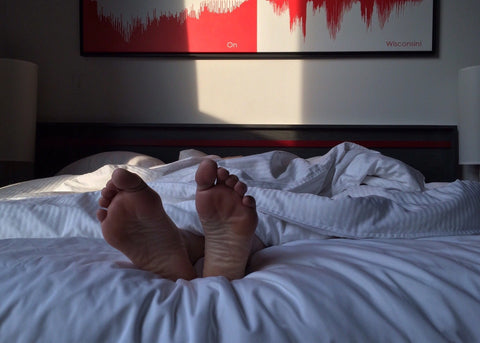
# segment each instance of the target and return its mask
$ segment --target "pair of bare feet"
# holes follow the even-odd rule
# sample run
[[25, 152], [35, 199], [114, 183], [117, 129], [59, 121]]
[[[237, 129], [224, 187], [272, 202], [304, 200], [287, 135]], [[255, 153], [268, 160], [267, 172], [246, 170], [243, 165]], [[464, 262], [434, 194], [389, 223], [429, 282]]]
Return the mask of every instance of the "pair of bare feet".
[[242, 278], [245, 274], [246, 264], [251, 254], [264, 246], [254, 234], [258, 221], [254, 198], [245, 195], [248, 187], [236, 177], [223, 168], [219, 168], [213, 160], [205, 159], [199, 166], [195, 176], [197, 187], [195, 199], [196, 207], [205, 236], [199, 236], [177, 227], [164, 210], [160, 196], [137, 175], [122, 169], [115, 170], [111, 179], [102, 191], [99, 201], [100, 209], [96, 215], [101, 224], [103, 236], [109, 244], [123, 253], [138, 267], [172, 280], [183, 279], [190, 280], [197, 277], [193, 264], [204, 255], [203, 277], [212, 276], [223, 276], [231, 280]]

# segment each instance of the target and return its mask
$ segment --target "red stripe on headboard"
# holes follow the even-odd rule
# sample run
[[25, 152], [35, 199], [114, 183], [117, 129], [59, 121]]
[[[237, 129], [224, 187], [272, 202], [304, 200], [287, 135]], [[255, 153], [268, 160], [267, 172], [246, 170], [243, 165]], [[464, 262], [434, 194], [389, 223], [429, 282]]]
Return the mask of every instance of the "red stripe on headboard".
[[[302, 148], [330, 148], [344, 142], [342, 141], [328, 141], [298, 140], [164, 140], [160, 141], [153, 141], [149, 143], [156, 143], [162, 146], [177, 146], [190, 147], [194, 146], [205, 147], [261, 147], [282, 148], [280, 147], [291, 148], [295, 147]], [[448, 141], [354, 141], [352, 142], [370, 148], [450, 148], [452, 144]]]
[[[87, 145], [106, 146], [112, 145], [117, 146], [147, 146], [184, 147], [188, 148], [203, 147], [250, 147], [254, 148], [258, 147], [275, 148], [331, 148], [343, 142], [334, 140], [255, 140], [203, 139], [104, 139], [73, 139], [67, 139], [67, 144], [85, 146]], [[451, 141], [364, 141], [351, 141], [368, 148], [452, 148]], [[47, 144], [57, 145], [59, 143], [55, 140], [48, 140]]]

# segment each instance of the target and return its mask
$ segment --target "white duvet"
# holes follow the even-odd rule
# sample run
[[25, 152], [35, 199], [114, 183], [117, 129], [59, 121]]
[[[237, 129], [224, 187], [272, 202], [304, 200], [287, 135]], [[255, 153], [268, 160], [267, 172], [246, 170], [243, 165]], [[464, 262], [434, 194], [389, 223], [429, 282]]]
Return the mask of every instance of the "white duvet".
[[[28, 182], [0, 189], [0, 342], [330, 342], [475, 342], [480, 340], [480, 185], [475, 182], [460, 181], [434, 186], [424, 184], [422, 175], [405, 164], [350, 143], [334, 147], [327, 155], [305, 160], [282, 151], [218, 161], [250, 186], [248, 191], [256, 198], [260, 220], [256, 233], [269, 247], [253, 255], [246, 278], [230, 282], [221, 277], [172, 282], [135, 268], [123, 255], [104, 242], [95, 215], [99, 193], [116, 165], [107, 165], [89, 174], [60, 176]], [[138, 173], [161, 195], [167, 211], [180, 228], [202, 232], [194, 208], [194, 174], [201, 157], [189, 157], [174, 163], [149, 168], [127, 165], [122, 166]]]

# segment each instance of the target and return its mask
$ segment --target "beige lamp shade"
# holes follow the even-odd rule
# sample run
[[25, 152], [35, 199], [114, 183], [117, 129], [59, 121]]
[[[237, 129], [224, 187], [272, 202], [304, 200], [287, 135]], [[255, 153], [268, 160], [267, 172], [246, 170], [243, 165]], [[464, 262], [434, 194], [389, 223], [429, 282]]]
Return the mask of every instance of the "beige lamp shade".
[[38, 67], [35, 63], [11, 59], [0, 59], [0, 161], [13, 161], [34, 162], [35, 144], [36, 115], [37, 105], [37, 81]]
[[459, 140], [459, 163], [462, 165], [480, 165], [480, 65], [461, 69], [459, 72], [458, 97], [459, 103], [459, 116], [458, 120]]

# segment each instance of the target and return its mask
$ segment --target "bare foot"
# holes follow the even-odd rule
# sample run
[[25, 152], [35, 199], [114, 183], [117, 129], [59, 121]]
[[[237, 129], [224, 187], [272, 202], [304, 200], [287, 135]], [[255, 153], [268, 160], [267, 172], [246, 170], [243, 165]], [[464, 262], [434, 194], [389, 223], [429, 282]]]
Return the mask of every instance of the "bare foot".
[[97, 213], [97, 217], [101, 223], [103, 236], [109, 244], [123, 253], [139, 268], [153, 272], [165, 278], [176, 280], [180, 278], [189, 280], [197, 277], [189, 260], [187, 252], [178, 229], [168, 216], [164, 210], [160, 196], [153, 190], [137, 175], [122, 169], [116, 169], [112, 175], [111, 179], [101, 193], [99, 204], [102, 208]]
[[244, 183], [240, 182], [236, 176], [229, 174], [227, 170], [218, 167], [213, 160], [206, 159], [200, 164], [195, 177], [197, 185], [196, 198], [196, 208], [204, 230], [205, 238], [205, 255], [203, 276], [224, 276], [231, 280], [242, 278], [245, 274], [246, 265], [251, 252], [254, 234], [258, 221], [254, 198], [245, 195], [247, 187]]

